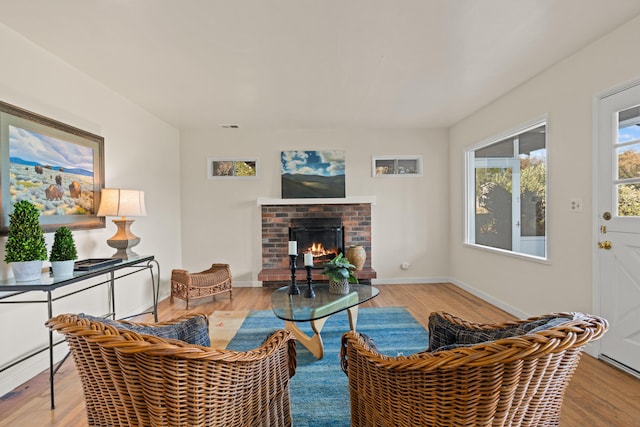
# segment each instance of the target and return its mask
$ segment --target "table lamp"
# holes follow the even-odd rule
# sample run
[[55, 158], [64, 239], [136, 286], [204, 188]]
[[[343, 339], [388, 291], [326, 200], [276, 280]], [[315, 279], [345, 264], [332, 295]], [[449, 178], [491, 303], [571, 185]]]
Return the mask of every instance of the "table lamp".
[[107, 244], [111, 247], [116, 249], [116, 253], [111, 258], [129, 259], [138, 257], [138, 255], [130, 249], [140, 243], [140, 238], [133, 234], [130, 230], [131, 224], [135, 221], [132, 219], [128, 219], [127, 216], [146, 216], [146, 211], [143, 191], [110, 188], [106, 188], [101, 191], [101, 198], [97, 216], [119, 216], [122, 218], [113, 220], [117, 227], [116, 234], [107, 240]]

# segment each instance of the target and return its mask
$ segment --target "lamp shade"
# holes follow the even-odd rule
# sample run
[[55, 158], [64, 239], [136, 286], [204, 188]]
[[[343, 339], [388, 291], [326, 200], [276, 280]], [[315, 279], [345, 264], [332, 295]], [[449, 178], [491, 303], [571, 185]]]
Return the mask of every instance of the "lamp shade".
[[106, 188], [101, 191], [101, 198], [97, 216], [119, 216], [123, 217], [130, 216], [146, 216], [146, 209], [143, 191], [110, 188]]

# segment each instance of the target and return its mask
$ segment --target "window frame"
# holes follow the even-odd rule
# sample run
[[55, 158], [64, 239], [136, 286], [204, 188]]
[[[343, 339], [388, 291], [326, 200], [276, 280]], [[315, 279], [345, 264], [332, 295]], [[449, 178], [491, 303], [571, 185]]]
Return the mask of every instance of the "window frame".
[[[492, 136], [465, 147], [463, 155], [464, 159], [463, 223], [463, 246], [489, 252], [546, 264], [550, 264], [551, 258], [549, 229], [549, 212], [550, 154], [550, 137], [549, 120], [546, 114], [542, 116], [503, 132]], [[544, 256], [534, 255], [475, 243], [475, 151], [496, 143], [515, 137], [540, 126], [545, 126], [545, 206], [545, 227]]]

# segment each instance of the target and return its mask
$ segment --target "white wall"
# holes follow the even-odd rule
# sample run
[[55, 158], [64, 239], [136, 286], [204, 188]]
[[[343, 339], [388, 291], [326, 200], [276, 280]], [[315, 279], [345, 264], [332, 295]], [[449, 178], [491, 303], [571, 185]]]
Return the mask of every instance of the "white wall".
[[[3, 59], [0, 69], [0, 100], [79, 128], [101, 135], [105, 138], [105, 186], [145, 190], [148, 216], [136, 219], [132, 229], [142, 240], [135, 250], [141, 254], [153, 254], [159, 259], [162, 274], [161, 293], [167, 295], [170, 269], [181, 265], [180, 203], [179, 146], [179, 132], [97, 82], [57, 59], [6, 27], [0, 24], [0, 55]], [[46, 304], [32, 305], [0, 305], [0, 367], [45, 343], [48, 335], [44, 324], [47, 312]], [[118, 281], [116, 288], [118, 315], [124, 315], [152, 305], [149, 274], [140, 273]], [[106, 229], [73, 231], [80, 258], [111, 256], [114, 250], [106, 245], [106, 240], [115, 233], [115, 226], [108, 217]], [[92, 291], [75, 295], [54, 304], [54, 314], [70, 312], [104, 313], [107, 307], [106, 286]], [[0, 396], [49, 366], [47, 352], [0, 374]], [[0, 261], [0, 279], [6, 279], [12, 276], [8, 265]], [[0, 241], [0, 258], [4, 259], [5, 236]], [[45, 298], [45, 293], [28, 293], [29, 298]], [[50, 249], [52, 233], [47, 233], [46, 238]]]
[[[341, 149], [346, 151], [346, 196], [376, 196], [376, 203], [372, 208], [372, 267], [378, 272], [378, 282], [422, 282], [447, 277], [448, 232], [447, 139], [444, 130], [277, 130], [217, 129], [183, 132], [181, 139], [181, 174], [183, 213], [183, 253], [184, 267], [191, 270], [202, 269], [214, 262], [230, 262], [235, 285], [255, 285], [261, 266], [261, 238], [259, 197], [280, 198], [280, 152], [284, 150], [310, 150]], [[424, 155], [424, 177], [373, 178], [371, 172], [371, 156], [391, 154]], [[258, 179], [207, 179], [206, 162], [207, 157], [230, 158], [259, 158], [259, 175]], [[401, 270], [400, 266], [405, 260], [411, 264], [410, 270]]]
[[[618, 85], [640, 78], [640, 56], [635, 53], [640, 35], [640, 17], [592, 44], [462, 121], [450, 129], [450, 174], [451, 191], [450, 208], [452, 213], [451, 232], [451, 274], [459, 284], [470, 287], [518, 313], [537, 314], [560, 310], [593, 311], [592, 257], [593, 253], [592, 237], [595, 230], [592, 220], [592, 103], [595, 96]], [[543, 115], [548, 113], [549, 193], [548, 202], [550, 261], [548, 265], [487, 252], [463, 246], [463, 202], [464, 152], [466, 147]], [[583, 199], [583, 213], [570, 212], [569, 200], [574, 197]]]

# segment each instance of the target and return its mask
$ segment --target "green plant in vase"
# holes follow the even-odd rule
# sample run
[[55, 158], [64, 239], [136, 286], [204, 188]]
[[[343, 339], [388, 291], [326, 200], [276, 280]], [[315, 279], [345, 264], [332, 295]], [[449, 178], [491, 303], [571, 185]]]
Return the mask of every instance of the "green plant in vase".
[[43, 231], [39, 222], [39, 211], [31, 202], [22, 199], [13, 206], [13, 213], [9, 214], [9, 223], [7, 239], [5, 247], [5, 261], [11, 265], [14, 275], [16, 281], [28, 281], [38, 279], [40, 276], [42, 268], [42, 261], [47, 260], [47, 251]]
[[73, 272], [74, 262], [77, 258], [77, 251], [71, 230], [66, 227], [61, 227], [56, 230], [52, 247], [49, 259], [51, 261], [54, 277], [71, 275]]
[[323, 266], [324, 268], [321, 273], [329, 278], [329, 292], [337, 294], [347, 294], [349, 291], [349, 283], [358, 283], [358, 280], [353, 272], [355, 266], [341, 253], [335, 257]]

